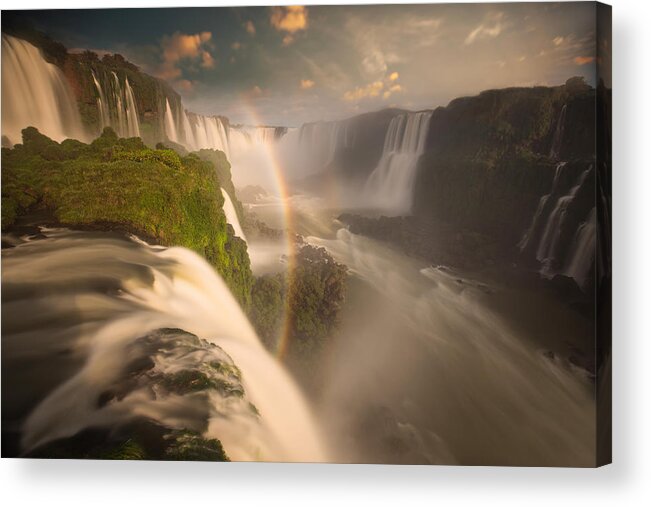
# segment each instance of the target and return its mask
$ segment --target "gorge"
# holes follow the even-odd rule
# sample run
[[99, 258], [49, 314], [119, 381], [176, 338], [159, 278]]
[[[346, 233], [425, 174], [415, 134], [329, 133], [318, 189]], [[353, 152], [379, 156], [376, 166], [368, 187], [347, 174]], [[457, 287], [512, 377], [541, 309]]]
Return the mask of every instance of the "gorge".
[[[7, 31], [2, 34], [3, 456], [66, 457], [72, 448], [80, 457], [174, 459], [591, 466], [595, 461], [594, 382], [606, 358], [594, 351], [594, 300], [609, 282], [608, 211], [610, 204], [609, 167], [595, 158], [596, 104], [609, 104], [609, 91], [573, 77], [558, 86], [490, 90], [426, 111], [388, 108], [334, 121], [315, 121], [296, 126], [240, 125], [223, 116], [186, 111], [181, 96], [164, 81], [148, 75], [117, 54], [73, 53], [40, 33]], [[28, 376], [48, 364], [52, 378]]]

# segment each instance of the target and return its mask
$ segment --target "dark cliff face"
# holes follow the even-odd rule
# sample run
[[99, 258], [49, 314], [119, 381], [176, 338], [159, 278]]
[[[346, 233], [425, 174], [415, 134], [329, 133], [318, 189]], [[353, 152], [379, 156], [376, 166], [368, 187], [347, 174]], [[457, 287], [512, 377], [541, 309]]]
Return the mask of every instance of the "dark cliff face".
[[564, 86], [554, 87], [519, 88], [487, 91], [477, 96], [458, 99], [434, 112], [429, 129], [427, 149], [420, 162], [415, 190], [413, 212], [419, 216], [440, 219], [488, 234], [515, 245], [529, 224], [542, 196], [550, 192], [558, 161], [573, 161], [585, 169], [595, 156], [595, 91], [577, 79], [571, 79]]

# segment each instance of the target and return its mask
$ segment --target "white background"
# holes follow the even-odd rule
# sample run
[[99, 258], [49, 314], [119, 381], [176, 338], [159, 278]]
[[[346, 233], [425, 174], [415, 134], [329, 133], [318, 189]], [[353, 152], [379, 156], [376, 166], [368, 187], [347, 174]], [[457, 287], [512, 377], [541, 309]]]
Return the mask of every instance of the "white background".
[[[107, 506], [139, 504], [172, 505], [196, 504], [237, 506], [258, 503], [265, 506], [301, 504], [334, 506], [351, 504], [403, 506], [417, 504], [491, 506], [495, 505], [624, 506], [651, 505], [651, 424], [650, 393], [651, 339], [647, 324], [651, 306], [649, 294], [651, 167], [647, 158], [651, 141], [650, 75], [651, 53], [650, 1], [613, 0], [614, 178], [614, 434], [614, 464], [597, 470], [460, 467], [244, 464], [6, 460], [0, 461], [0, 494], [5, 505]], [[79, 7], [183, 6], [182, 0], [89, 1], [51, 0], [0, 1], [3, 9]], [[190, 5], [244, 5], [248, 2], [201, 1], [191, 0]]]

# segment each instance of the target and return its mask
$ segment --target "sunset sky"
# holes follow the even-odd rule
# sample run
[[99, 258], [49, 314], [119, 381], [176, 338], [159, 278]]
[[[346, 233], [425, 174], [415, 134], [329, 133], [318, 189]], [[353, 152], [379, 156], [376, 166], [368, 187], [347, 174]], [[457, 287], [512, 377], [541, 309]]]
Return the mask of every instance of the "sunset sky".
[[459, 4], [311, 7], [94, 10], [23, 12], [20, 16], [72, 49], [89, 49], [121, 53], [145, 71], [168, 81], [183, 97], [187, 109], [200, 113], [225, 115], [238, 122], [296, 126], [305, 121], [341, 118], [390, 106], [418, 110], [447, 104], [451, 99], [490, 88], [560, 84], [572, 76], [581, 75], [594, 85], [595, 23], [594, 2], [550, 4]]

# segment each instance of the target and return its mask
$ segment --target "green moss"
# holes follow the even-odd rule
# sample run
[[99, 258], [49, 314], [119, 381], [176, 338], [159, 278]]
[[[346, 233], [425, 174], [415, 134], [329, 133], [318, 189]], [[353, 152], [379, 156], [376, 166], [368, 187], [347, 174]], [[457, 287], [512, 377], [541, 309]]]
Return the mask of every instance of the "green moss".
[[290, 276], [280, 275], [267, 275], [256, 279], [253, 287], [251, 309], [249, 313], [252, 322], [263, 342], [271, 349], [275, 349], [286, 307], [288, 310], [288, 323], [289, 353], [295, 357], [309, 359], [314, 357], [334, 330], [338, 322], [339, 312], [345, 298], [347, 275], [347, 267], [335, 262], [325, 249], [304, 245], [297, 254], [295, 266]]
[[165, 459], [179, 461], [230, 461], [220, 441], [216, 439], [207, 439], [195, 432], [184, 430], [179, 430], [171, 433], [166, 437], [172, 441], [165, 451]]
[[23, 130], [24, 143], [11, 149], [3, 149], [2, 227], [8, 226], [35, 204], [51, 209], [61, 224], [72, 226], [96, 226], [100, 224], [110, 224], [145, 237], [166, 246], [183, 246], [198, 252], [217, 269], [238, 299], [246, 308], [249, 304], [252, 278], [245, 242], [235, 237], [225, 218], [219, 178], [212, 164], [191, 155], [182, 158], [171, 150], [152, 150], [146, 147], [139, 138], [119, 139], [111, 129], [105, 129], [101, 136], [89, 145], [74, 140], [59, 144], [42, 135], [34, 127]]

